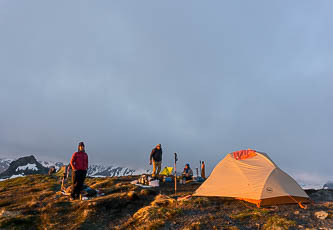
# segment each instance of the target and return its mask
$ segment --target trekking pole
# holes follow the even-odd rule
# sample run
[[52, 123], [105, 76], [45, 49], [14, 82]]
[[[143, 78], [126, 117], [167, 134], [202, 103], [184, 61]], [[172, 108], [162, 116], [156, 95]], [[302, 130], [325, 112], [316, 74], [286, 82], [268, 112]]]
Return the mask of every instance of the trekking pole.
[[174, 173], [175, 187], [175, 197], [177, 194], [177, 181], [176, 166], [176, 162], [178, 161], [177, 154], [178, 153], [174, 153]]
[[200, 159], [200, 177], [202, 177], [201, 172], [201, 165], [202, 163]]

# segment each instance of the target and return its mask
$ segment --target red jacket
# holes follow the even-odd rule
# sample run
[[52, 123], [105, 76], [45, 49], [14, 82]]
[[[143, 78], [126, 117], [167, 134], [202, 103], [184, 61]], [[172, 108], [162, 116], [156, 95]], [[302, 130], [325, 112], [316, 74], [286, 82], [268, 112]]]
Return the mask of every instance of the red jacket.
[[73, 170], [87, 170], [88, 168], [88, 155], [84, 152], [75, 152], [72, 156], [70, 163], [72, 167]]

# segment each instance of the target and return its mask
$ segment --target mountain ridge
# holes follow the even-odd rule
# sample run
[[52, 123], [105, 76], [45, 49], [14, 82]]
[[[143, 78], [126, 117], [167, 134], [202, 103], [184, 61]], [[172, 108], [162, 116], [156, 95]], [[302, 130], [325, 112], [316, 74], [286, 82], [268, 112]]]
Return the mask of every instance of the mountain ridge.
[[[135, 169], [127, 167], [114, 165], [94, 164], [89, 164], [87, 175], [91, 177], [111, 177], [126, 176], [146, 174], [150, 174], [152, 170], [150, 169]], [[317, 183], [312, 182], [314, 181], [308, 182], [304, 181], [304, 177], [300, 179], [296, 177], [296, 180], [300, 185], [303, 189], [321, 189], [326, 186], [324, 185], [329, 183], [328, 180], [325, 184], [321, 181]], [[64, 165], [68, 165], [63, 162], [47, 161], [48, 160], [38, 161], [41, 165], [47, 168], [54, 166], [58, 172], [60, 167]], [[15, 161], [14, 159], [4, 158], [0, 158], [0, 180], [1, 178], [1, 173], [8, 169], [11, 162]], [[24, 175], [15, 173], [6, 178], [13, 178], [18, 177]]]
[[[57, 171], [63, 166], [68, 164], [62, 162], [46, 161], [38, 161], [32, 154], [31, 156], [21, 157], [15, 160], [6, 158], [7, 159], [0, 159], [0, 179], [6, 179], [18, 177], [33, 174], [47, 174], [50, 167], [55, 167]], [[140, 175], [146, 173], [150, 173], [151, 170], [139, 169], [132, 169], [128, 167], [118, 166], [108, 166], [96, 164], [90, 164], [87, 171], [87, 175], [91, 177], [114, 177], [123, 176]], [[15, 164], [12, 166], [10, 165]]]

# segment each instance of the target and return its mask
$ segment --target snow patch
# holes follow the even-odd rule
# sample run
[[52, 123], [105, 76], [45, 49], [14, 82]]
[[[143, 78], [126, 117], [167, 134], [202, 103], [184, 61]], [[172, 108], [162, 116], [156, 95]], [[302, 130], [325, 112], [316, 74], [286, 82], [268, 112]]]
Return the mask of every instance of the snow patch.
[[24, 175], [22, 174], [16, 174], [18, 175], [14, 175], [8, 178], [9, 179], [13, 179], [19, 177], [24, 177]]
[[24, 175], [22, 174], [16, 174], [18, 175], [13, 175], [9, 178], [7, 179], [12, 179], [20, 177], [24, 177]]
[[21, 166], [17, 167], [16, 171], [31, 170], [38, 171], [38, 169], [36, 165], [37, 164], [32, 164], [28, 163], [27, 165], [23, 166]]
[[10, 179], [12, 179], [20, 177], [24, 177], [26, 175], [20, 174], [16, 174], [18, 175], [12, 175], [11, 177], [4, 179], [0, 179], [0, 182], [3, 181]]
[[97, 175], [91, 175], [91, 177], [98, 178], [105, 178], [107, 176]]

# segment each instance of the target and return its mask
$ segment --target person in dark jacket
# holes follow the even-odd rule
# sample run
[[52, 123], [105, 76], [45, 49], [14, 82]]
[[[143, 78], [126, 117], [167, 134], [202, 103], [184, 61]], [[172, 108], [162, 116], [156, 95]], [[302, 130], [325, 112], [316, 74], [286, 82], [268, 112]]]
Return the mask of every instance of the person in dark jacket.
[[191, 169], [189, 164], [186, 164], [184, 170], [182, 174], [184, 180], [191, 180], [193, 176], [193, 172], [192, 169]]
[[83, 142], [80, 142], [78, 146], [78, 151], [73, 154], [71, 159], [70, 164], [72, 168], [72, 188], [71, 195], [72, 199], [74, 199], [79, 198], [81, 190], [82, 190], [84, 181], [86, 177], [88, 166], [88, 156], [86, 152], [85, 151], [85, 146]]
[[152, 176], [154, 177], [160, 173], [161, 169], [162, 155], [162, 151], [161, 144], [157, 144], [155, 148], [152, 151], [150, 155], [150, 166], [153, 162], [153, 171]]

